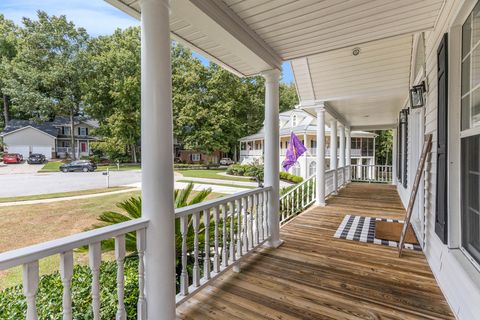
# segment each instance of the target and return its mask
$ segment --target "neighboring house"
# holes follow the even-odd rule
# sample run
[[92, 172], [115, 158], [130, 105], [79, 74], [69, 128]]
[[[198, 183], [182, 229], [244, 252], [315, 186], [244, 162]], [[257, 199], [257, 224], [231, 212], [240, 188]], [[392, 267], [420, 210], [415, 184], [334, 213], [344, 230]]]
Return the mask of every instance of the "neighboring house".
[[[53, 121], [38, 123], [27, 120], [10, 120], [8, 124], [0, 135], [3, 139], [5, 146], [5, 151], [11, 153], [18, 153], [26, 157], [33, 153], [39, 153], [45, 155], [46, 159], [59, 158], [65, 158], [73, 152], [71, 144], [70, 132], [71, 128], [69, 119], [65, 117], [58, 117]], [[74, 135], [75, 151], [76, 157], [87, 156], [91, 154], [90, 142], [99, 139], [91, 135], [92, 130], [98, 127], [98, 123], [94, 120], [77, 117], [74, 124]]]
[[[317, 145], [316, 136], [316, 128], [317, 122], [316, 118], [309, 113], [301, 109], [295, 109], [288, 111], [279, 114], [280, 134], [280, 164], [284, 160], [290, 137], [291, 132], [294, 132], [308, 150], [289, 171], [293, 174], [306, 178], [314, 174], [316, 170], [316, 149]], [[371, 132], [355, 131], [351, 131], [351, 165], [375, 165], [375, 139], [377, 135]], [[240, 163], [251, 163], [257, 160], [262, 161], [263, 156], [264, 136], [265, 129], [263, 128], [257, 133], [240, 139]], [[330, 160], [330, 128], [326, 127], [326, 158]], [[326, 163], [326, 169], [330, 169], [329, 160]], [[339, 149], [339, 143], [337, 145]]]
[[223, 153], [219, 151], [216, 151], [210, 154], [206, 154], [199, 151], [191, 150], [179, 150], [177, 154], [182, 163], [195, 164], [218, 164], [222, 157]]

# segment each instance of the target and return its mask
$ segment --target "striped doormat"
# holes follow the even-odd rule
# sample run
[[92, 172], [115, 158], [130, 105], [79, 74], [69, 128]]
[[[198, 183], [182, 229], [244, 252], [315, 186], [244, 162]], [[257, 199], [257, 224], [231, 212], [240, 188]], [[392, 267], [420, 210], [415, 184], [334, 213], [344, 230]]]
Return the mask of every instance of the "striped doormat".
[[[350, 215], [346, 215], [337, 230], [334, 236], [336, 238], [376, 244], [389, 246], [392, 247], [398, 247], [398, 242], [394, 241], [384, 240], [375, 238], [375, 225], [376, 221], [395, 222], [403, 223], [403, 221], [394, 219], [378, 218]], [[417, 244], [411, 244], [405, 243], [403, 248], [412, 250], [421, 251], [421, 246]]]

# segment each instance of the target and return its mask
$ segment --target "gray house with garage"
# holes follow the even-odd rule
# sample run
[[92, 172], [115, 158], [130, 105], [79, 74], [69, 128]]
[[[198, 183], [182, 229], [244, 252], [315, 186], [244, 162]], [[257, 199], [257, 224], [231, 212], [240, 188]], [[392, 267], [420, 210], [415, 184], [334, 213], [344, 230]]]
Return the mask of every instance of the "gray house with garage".
[[10, 120], [8, 124], [0, 135], [3, 139], [5, 147], [5, 151], [9, 153], [20, 153], [25, 158], [34, 153], [44, 154], [47, 159], [58, 158], [65, 158], [72, 155], [74, 151], [76, 157], [89, 156], [91, 152], [90, 142], [98, 140], [98, 137], [92, 135], [93, 130], [98, 128], [98, 121], [83, 117], [76, 117], [74, 121], [74, 144], [72, 148], [70, 131], [71, 127], [70, 119], [66, 117], [57, 117], [53, 121], [41, 122], [41, 123], [29, 120]]

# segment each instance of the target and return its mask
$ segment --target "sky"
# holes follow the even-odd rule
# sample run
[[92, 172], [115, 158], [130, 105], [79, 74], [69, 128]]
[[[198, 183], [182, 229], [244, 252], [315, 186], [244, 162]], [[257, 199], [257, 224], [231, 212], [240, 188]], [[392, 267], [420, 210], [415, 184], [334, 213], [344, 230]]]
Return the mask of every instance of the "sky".
[[[76, 26], [85, 28], [91, 36], [95, 36], [112, 34], [116, 28], [124, 28], [139, 25], [139, 21], [131, 17], [102, 0], [0, 0], [0, 14], [20, 25], [22, 21], [22, 17], [35, 18], [37, 10], [42, 10], [51, 15], [66, 15], [68, 20], [73, 21]], [[290, 64], [287, 62], [282, 65], [283, 71], [282, 82], [289, 83], [293, 83], [293, 76]], [[198, 54], [194, 53], [194, 56], [200, 59], [204, 65], [208, 65], [209, 61], [205, 58]]]

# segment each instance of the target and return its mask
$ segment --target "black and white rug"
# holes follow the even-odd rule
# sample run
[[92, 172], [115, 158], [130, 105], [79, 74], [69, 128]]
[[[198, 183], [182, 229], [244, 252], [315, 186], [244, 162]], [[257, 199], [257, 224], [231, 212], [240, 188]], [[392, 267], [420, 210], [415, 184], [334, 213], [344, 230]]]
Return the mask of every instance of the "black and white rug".
[[[398, 242], [394, 241], [384, 240], [375, 238], [375, 225], [376, 221], [395, 222], [403, 223], [403, 221], [394, 219], [378, 218], [350, 215], [346, 215], [337, 230], [334, 236], [336, 238], [376, 244], [389, 246], [392, 247], [398, 247]], [[421, 251], [421, 246], [416, 244], [409, 244], [405, 243], [403, 248], [412, 250]]]

